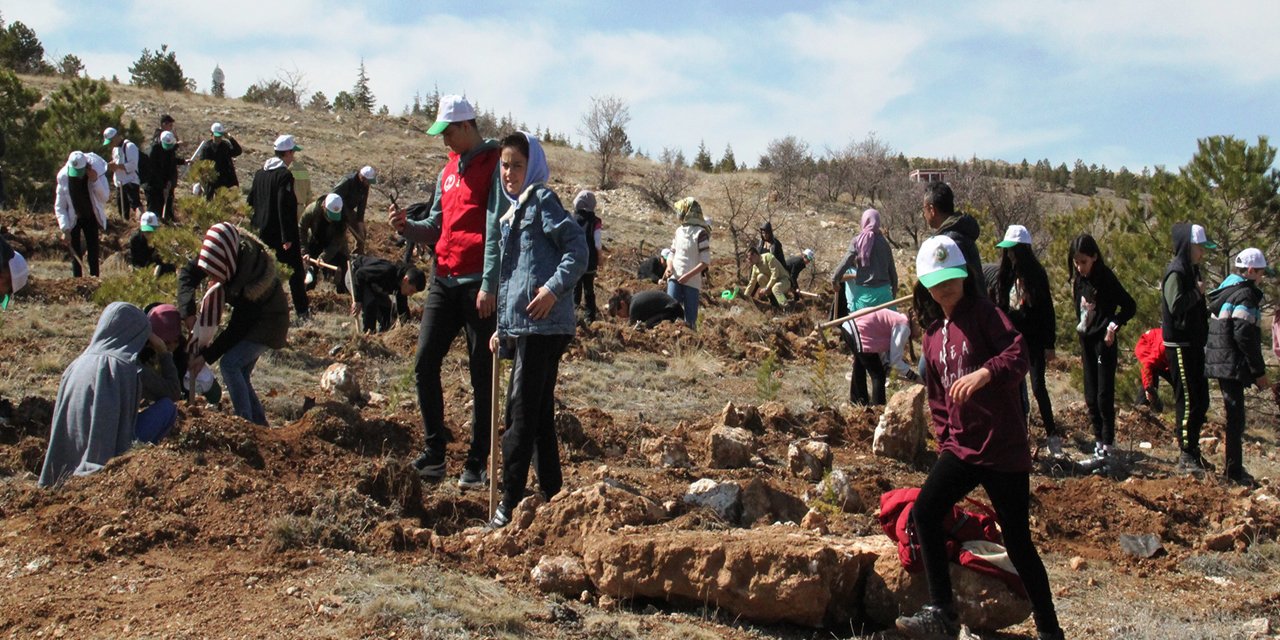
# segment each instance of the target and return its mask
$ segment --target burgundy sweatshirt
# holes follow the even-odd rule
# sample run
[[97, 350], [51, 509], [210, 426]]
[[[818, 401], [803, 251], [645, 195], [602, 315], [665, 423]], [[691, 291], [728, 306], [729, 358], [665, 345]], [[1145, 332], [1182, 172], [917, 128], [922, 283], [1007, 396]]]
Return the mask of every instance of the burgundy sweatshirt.
[[[931, 324], [922, 340], [926, 363], [926, 387], [940, 453], [947, 450], [964, 462], [1004, 472], [1029, 472], [1031, 468], [1026, 419], [1021, 407], [1019, 385], [1029, 370], [1024, 340], [1004, 313], [988, 300], [967, 296], [956, 305], [951, 318]], [[957, 379], [985, 367], [991, 374], [990, 382], [971, 396], [967, 402], [958, 405], [950, 399], [948, 391]]]

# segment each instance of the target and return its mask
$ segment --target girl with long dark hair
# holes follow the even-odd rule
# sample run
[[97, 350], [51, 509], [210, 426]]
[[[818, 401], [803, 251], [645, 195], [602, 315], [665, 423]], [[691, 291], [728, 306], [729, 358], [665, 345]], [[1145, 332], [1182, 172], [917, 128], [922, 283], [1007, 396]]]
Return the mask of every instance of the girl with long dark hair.
[[1025, 339], [1030, 363], [1031, 385], [1045, 431], [1049, 452], [1056, 457], [1063, 454], [1045, 378], [1046, 364], [1055, 358], [1056, 318], [1048, 276], [1033, 250], [1029, 231], [1023, 225], [1011, 225], [997, 247], [1002, 249], [994, 300]]

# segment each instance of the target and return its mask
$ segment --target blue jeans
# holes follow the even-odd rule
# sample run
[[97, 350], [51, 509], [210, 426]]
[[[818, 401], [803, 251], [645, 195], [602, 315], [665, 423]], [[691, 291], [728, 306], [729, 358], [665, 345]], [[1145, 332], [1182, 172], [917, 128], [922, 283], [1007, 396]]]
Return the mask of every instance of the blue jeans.
[[667, 293], [683, 306], [686, 324], [691, 328], [696, 329], [697, 323], [700, 289], [681, 284], [673, 280], [668, 280], [667, 287]]
[[176, 422], [177, 410], [175, 403], [170, 399], [166, 397], [156, 401], [149, 407], [138, 414], [135, 425], [135, 440], [156, 444], [169, 432]]
[[230, 397], [236, 415], [256, 424], [267, 426], [265, 412], [259, 399], [251, 384], [251, 375], [258, 359], [268, 348], [264, 345], [248, 341], [241, 341], [230, 349], [221, 357], [220, 368], [227, 393]]

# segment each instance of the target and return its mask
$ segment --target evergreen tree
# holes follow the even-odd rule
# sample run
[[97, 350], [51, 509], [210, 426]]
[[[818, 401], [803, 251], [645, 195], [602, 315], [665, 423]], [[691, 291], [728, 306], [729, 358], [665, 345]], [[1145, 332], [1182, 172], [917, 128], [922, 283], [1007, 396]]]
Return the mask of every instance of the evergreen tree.
[[717, 171], [727, 173], [731, 173], [737, 171], [737, 163], [730, 144], [727, 143], [723, 155], [716, 168]]
[[711, 172], [714, 167], [711, 157], [703, 139], [700, 143], [698, 150], [693, 163], [693, 168], [703, 172]]
[[353, 95], [346, 91], [340, 91], [335, 97], [333, 101], [333, 110], [337, 112], [349, 112], [354, 111], [359, 107]]
[[9, 68], [17, 73], [32, 74], [50, 74], [54, 69], [44, 59], [44, 48], [34, 31], [20, 21], [15, 21], [6, 27], [0, 19], [0, 68]]
[[1072, 187], [1072, 191], [1077, 194], [1090, 196], [1096, 194], [1097, 190], [1092, 172], [1089, 167], [1085, 165], [1083, 161], [1078, 159], [1075, 163], [1074, 168], [1071, 174]]
[[177, 61], [175, 52], [169, 51], [166, 44], [162, 44], [161, 48], [154, 52], [144, 48], [140, 57], [129, 69], [131, 76], [131, 83], [137, 86], [158, 88], [165, 91], [184, 91], [194, 86], [194, 81], [187, 78], [183, 75], [183, 70]]
[[[48, 114], [47, 109], [35, 109], [41, 98], [40, 91], [26, 87], [13, 71], [0, 68], [0, 131], [4, 132], [7, 146], [12, 150], [23, 150], [28, 152], [8, 154], [4, 163], [6, 195], [9, 205], [24, 201], [30, 205], [47, 202], [52, 194], [52, 189], [44, 188], [52, 179], [55, 172], [57, 157], [45, 150], [39, 148], [41, 126]], [[65, 159], [66, 152], [60, 157]]]
[[359, 68], [358, 77], [351, 94], [354, 100], [356, 109], [360, 109], [366, 113], [372, 113], [376, 103], [376, 99], [369, 86], [365, 67], [362, 58]]
[[1050, 182], [1055, 189], [1064, 191], [1068, 189], [1070, 182], [1070, 171], [1064, 161], [1057, 168], [1053, 170], [1052, 177]]
[[330, 111], [332, 107], [324, 93], [320, 91], [316, 91], [311, 97], [305, 108], [309, 110], [318, 111]]
[[65, 78], [73, 78], [78, 77], [84, 74], [85, 69], [82, 61], [79, 57], [72, 54], [67, 54], [58, 63], [56, 70], [59, 75]]

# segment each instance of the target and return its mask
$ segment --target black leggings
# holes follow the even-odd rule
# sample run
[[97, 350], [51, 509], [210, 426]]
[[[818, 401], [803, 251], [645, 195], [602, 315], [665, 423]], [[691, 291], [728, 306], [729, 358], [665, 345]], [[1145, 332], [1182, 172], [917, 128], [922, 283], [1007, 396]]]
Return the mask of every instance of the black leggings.
[[1176, 428], [1180, 451], [1196, 456], [1200, 455], [1199, 438], [1206, 416], [1209, 403], [1209, 393], [1208, 380], [1205, 375], [1205, 356], [1203, 347], [1168, 346], [1166, 352], [1173, 380], [1173, 385], [1176, 408]]
[[1031, 345], [1029, 351], [1031, 386], [1047, 436], [1057, 435], [1056, 423], [1053, 415], [1051, 398], [1046, 386], [1046, 368], [1045, 349]]
[[541, 491], [548, 500], [560, 491], [563, 482], [556, 435], [554, 396], [561, 356], [572, 339], [572, 335], [527, 335], [515, 339], [515, 355], [510, 378], [506, 416], [506, 430], [502, 437], [503, 461], [503, 505], [509, 514], [523, 498], [530, 465], [536, 456], [537, 475]]
[[580, 278], [575, 287], [574, 292], [574, 303], [575, 307], [580, 306], [585, 298], [584, 312], [588, 321], [592, 323], [596, 319], [598, 312], [594, 282], [596, 275], [596, 271], [588, 271]]
[[[851, 380], [850, 395], [851, 405], [876, 406], [886, 404], [886, 387], [887, 371], [880, 354], [876, 353], [856, 352], [854, 356], [853, 373]], [[868, 374], [871, 379], [870, 395], [868, 392], [867, 381]]]
[[1060, 631], [1046, 570], [1032, 540], [1029, 529], [1029, 472], [1002, 472], [963, 462], [947, 450], [940, 454], [920, 491], [912, 512], [924, 563], [932, 604], [947, 609], [952, 607], [953, 595], [942, 520], [957, 503], [976, 487], [982, 485], [990, 498], [1000, 526], [1008, 555], [1023, 582], [1032, 605], [1037, 628], [1042, 634]]
[[81, 263], [82, 259], [91, 277], [99, 277], [100, 235], [100, 228], [92, 211], [88, 216], [77, 213], [79, 217], [76, 224], [67, 235], [70, 248], [70, 254], [73, 277], [81, 277], [85, 275]]
[[1245, 426], [1246, 413], [1245, 408], [1245, 391], [1246, 385], [1238, 380], [1230, 379], [1218, 379], [1219, 384], [1222, 394], [1226, 421], [1225, 430], [1225, 475], [1229, 478], [1237, 479], [1241, 477], [1244, 470], [1242, 460], [1242, 439]]
[[1109, 446], [1114, 444], [1115, 430], [1115, 383], [1118, 349], [1115, 342], [1110, 346], [1105, 345], [1105, 335], [1100, 335], [1095, 337], [1081, 336], [1081, 354], [1084, 376], [1084, 395], [1093, 429], [1095, 440]]

